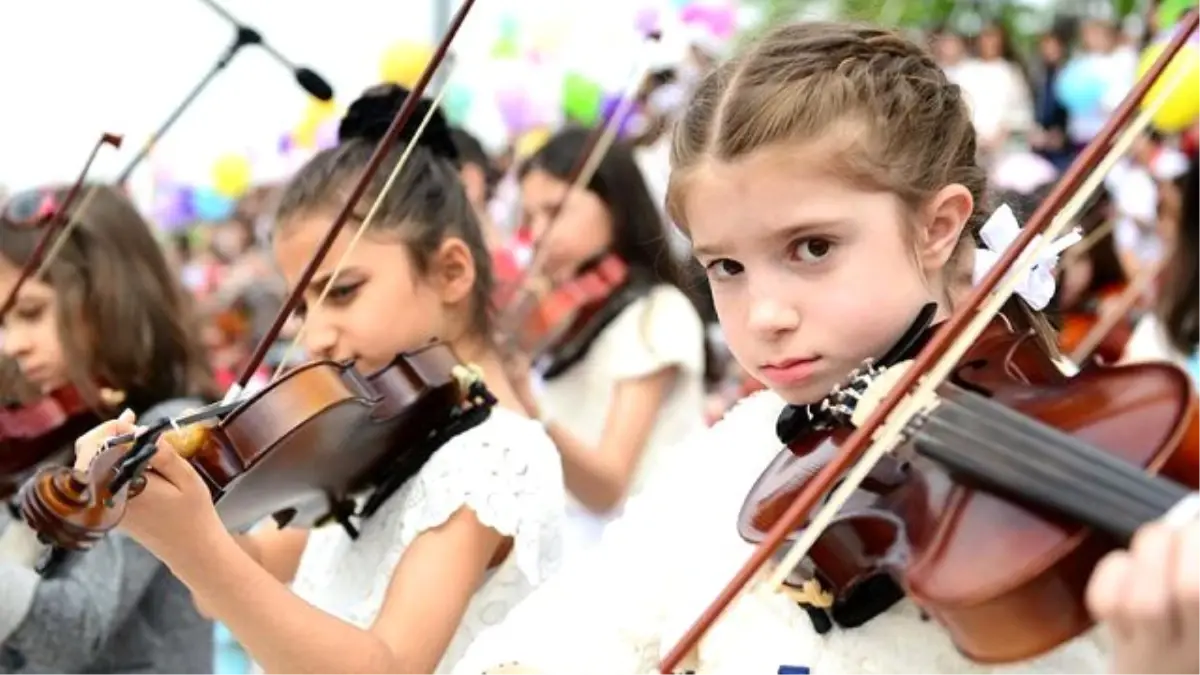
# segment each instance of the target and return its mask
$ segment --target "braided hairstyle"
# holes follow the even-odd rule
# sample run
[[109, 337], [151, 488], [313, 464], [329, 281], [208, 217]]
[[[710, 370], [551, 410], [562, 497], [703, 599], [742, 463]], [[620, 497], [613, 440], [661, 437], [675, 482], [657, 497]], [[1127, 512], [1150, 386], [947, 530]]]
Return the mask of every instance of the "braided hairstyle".
[[[734, 162], [770, 145], [820, 142], [837, 146], [828, 155], [827, 168], [861, 189], [891, 192], [902, 200], [912, 220], [927, 200], [948, 184], [961, 184], [970, 191], [976, 205], [954, 254], [959, 259], [971, 246], [988, 213], [984, 212], [986, 173], [976, 162], [976, 134], [959, 86], [951, 83], [926, 50], [883, 28], [842, 23], [809, 22], [777, 27], [743, 52], [714, 69], [701, 81], [685, 114], [677, 126], [671, 154], [672, 169], [666, 204], [672, 220], [687, 229], [684, 199], [691, 175], [707, 161]], [[945, 269], [956, 269], [954, 259]]]

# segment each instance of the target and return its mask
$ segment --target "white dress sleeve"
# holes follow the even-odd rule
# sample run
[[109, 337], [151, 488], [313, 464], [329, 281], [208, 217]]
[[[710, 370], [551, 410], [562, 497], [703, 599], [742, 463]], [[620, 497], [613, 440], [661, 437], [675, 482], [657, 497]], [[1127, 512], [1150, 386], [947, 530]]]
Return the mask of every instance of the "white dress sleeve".
[[672, 366], [695, 372], [702, 372], [704, 367], [704, 328], [702, 320], [691, 301], [676, 287], [664, 284], [656, 287], [645, 297], [633, 303], [620, 314], [606, 331], [603, 339], [606, 359], [611, 364], [611, 369], [617, 379], [626, 379], [644, 376]]
[[734, 530], [738, 507], [746, 489], [775, 450], [767, 443], [767, 456], [738, 452], [738, 440], [745, 440], [748, 431], [766, 429], [780, 410], [778, 399], [766, 391], [741, 401], [721, 422], [691, 440], [693, 453], [678, 453], [677, 481], [660, 481], [628, 503], [622, 516], [609, 526], [601, 543], [586, 555], [571, 559], [559, 574], [536, 589], [499, 624], [480, 633], [457, 664], [455, 674], [483, 673], [506, 664], [519, 664], [543, 673], [654, 673], [661, 656], [683, 627], [680, 617], [693, 618], [703, 603], [713, 597], [749, 552]]
[[422, 532], [438, 527], [464, 506], [470, 508], [482, 523], [503, 535], [513, 537], [516, 563], [523, 574], [534, 586], [555, 572], [561, 559], [561, 531], [565, 497], [560, 461], [555, 448], [538, 423], [498, 408], [492, 411], [492, 419], [453, 438], [437, 452], [412, 480], [399, 511], [401, 515], [399, 550], [405, 549]]

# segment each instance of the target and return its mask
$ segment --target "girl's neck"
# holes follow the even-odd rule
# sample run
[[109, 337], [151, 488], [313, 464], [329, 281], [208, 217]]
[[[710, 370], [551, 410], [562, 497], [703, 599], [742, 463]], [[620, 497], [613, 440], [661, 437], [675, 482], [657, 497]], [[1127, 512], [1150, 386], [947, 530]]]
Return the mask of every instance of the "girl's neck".
[[502, 358], [496, 348], [486, 340], [476, 337], [465, 337], [451, 342], [451, 348], [462, 363], [475, 365], [482, 369], [484, 379], [490, 392], [496, 397], [499, 405], [524, 415], [528, 414], [517, 395], [509, 380]]

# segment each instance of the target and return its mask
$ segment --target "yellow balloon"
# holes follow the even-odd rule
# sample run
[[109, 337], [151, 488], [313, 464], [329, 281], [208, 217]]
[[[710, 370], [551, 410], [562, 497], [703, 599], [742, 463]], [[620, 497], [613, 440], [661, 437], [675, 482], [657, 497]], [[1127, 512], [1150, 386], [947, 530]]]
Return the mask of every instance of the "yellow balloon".
[[414, 87], [421, 74], [433, 55], [433, 51], [428, 45], [407, 41], [401, 41], [388, 48], [384, 53], [381, 60], [379, 72], [381, 81], [395, 83], [410, 88]]
[[[1190, 45], [1185, 45], [1176, 55], [1149, 91], [1142, 104], [1145, 109], [1160, 97], [1166, 97], [1152, 119], [1154, 126], [1163, 133], [1176, 133], [1186, 130], [1200, 117], [1200, 53]], [[1143, 53], [1138, 70], [1139, 77], [1145, 74], [1162, 53], [1167, 45], [1160, 43], [1148, 47]], [[1172, 82], [1179, 77], [1184, 78], [1174, 89], [1168, 90]]]
[[312, 119], [307, 117], [297, 125], [292, 134], [292, 140], [296, 147], [307, 149], [315, 148], [317, 135], [320, 124]]
[[537, 152], [550, 138], [550, 131], [544, 128], [538, 128], [526, 132], [519, 137], [514, 147], [515, 154], [517, 159], [523, 159], [528, 157]]
[[215, 163], [212, 170], [213, 187], [220, 195], [233, 199], [241, 197], [250, 186], [251, 178], [251, 167], [247, 158], [237, 154], [229, 154], [221, 156]]
[[322, 122], [337, 114], [338, 111], [336, 102], [332, 99], [328, 101], [324, 101], [314, 98], [309, 99], [304, 115], [305, 122], [315, 122], [317, 126]]

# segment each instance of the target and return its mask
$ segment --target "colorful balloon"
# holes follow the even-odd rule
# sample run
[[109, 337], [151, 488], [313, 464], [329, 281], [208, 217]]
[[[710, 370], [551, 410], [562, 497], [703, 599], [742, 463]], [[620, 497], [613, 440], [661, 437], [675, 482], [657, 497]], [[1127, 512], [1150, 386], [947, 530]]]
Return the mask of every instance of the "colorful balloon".
[[1083, 114], [1091, 112], [1100, 104], [1110, 84], [1109, 77], [1091, 61], [1073, 59], [1064, 66], [1055, 82], [1055, 93], [1062, 104], [1070, 113]]
[[433, 51], [428, 45], [409, 41], [402, 41], [394, 44], [385, 51], [381, 59], [379, 70], [381, 81], [395, 83], [409, 88], [413, 88], [433, 55]]
[[220, 157], [215, 163], [212, 170], [212, 184], [217, 193], [224, 197], [235, 199], [243, 195], [250, 186], [252, 172], [249, 160], [245, 156], [238, 154], [227, 154]]
[[527, 158], [539, 150], [549, 139], [551, 135], [550, 131], [545, 128], [536, 128], [528, 131], [520, 136], [514, 145], [514, 151], [515, 155], [518, 160]]
[[564, 77], [562, 99], [565, 113], [569, 119], [584, 125], [591, 125], [596, 121], [600, 113], [600, 108], [603, 97], [603, 91], [600, 85], [577, 73], [571, 72]]
[[[1200, 115], [1200, 53], [1189, 45], [1185, 45], [1170, 62], [1160, 77], [1150, 89], [1142, 104], [1144, 110], [1162, 96], [1163, 102], [1152, 118], [1152, 123], [1158, 130], [1168, 134], [1182, 132], [1195, 123]], [[1143, 75], [1164, 51], [1166, 43], [1157, 43], [1147, 48], [1143, 53], [1138, 70], [1139, 77]], [[1182, 81], [1170, 89], [1172, 83], [1182, 77]]]
[[470, 111], [473, 98], [471, 90], [467, 87], [460, 84], [452, 83], [447, 90], [442, 102], [443, 111], [452, 124], [460, 125], [464, 123]]
[[227, 219], [234, 211], [234, 201], [209, 188], [197, 188], [192, 193], [192, 203], [193, 211], [197, 218], [207, 221], [221, 221]]
[[1174, 25], [1183, 15], [1186, 11], [1197, 6], [1197, 0], [1162, 0], [1158, 6], [1156, 13], [1156, 21], [1158, 30], [1162, 30]]

